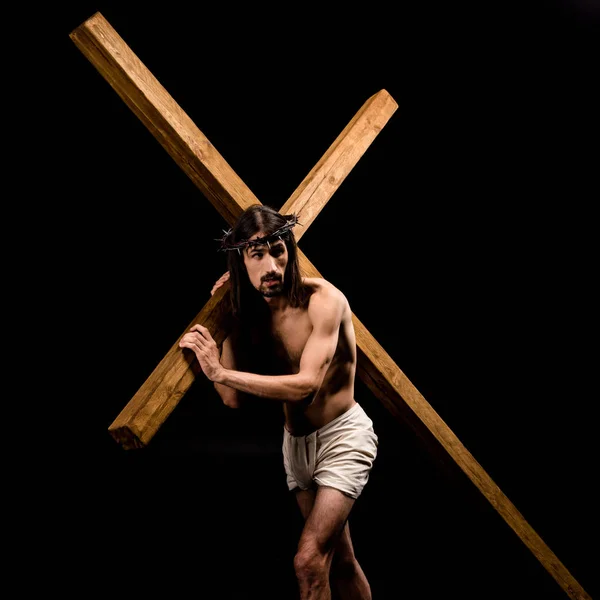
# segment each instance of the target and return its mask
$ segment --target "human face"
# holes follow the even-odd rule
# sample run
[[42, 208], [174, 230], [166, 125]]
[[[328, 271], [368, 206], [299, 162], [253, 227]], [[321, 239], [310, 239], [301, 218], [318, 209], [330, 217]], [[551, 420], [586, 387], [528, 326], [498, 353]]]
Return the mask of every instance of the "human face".
[[[268, 244], [263, 244], [248, 248], [244, 252], [244, 261], [251, 284], [266, 298], [282, 295], [285, 271], [288, 261], [288, 252], [285, 243], [279, 239]], [[259, 232], [250, 238], [265, 237], [265, 233]]]

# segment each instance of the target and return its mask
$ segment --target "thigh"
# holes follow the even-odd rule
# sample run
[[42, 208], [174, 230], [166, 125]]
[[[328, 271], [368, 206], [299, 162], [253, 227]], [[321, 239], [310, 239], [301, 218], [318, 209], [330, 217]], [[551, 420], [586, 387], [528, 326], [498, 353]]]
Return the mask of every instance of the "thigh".
[[[333, 549], [339, 541], [349, 541], [349, 530], [344, 531], [350, 512], [354, 504], [355, 500], [336, 489], [327, 487], [318, 487], [309, 514], [305, 519], [305, 523], [301, 537], [300, 543], [310, 541], [316, 543], [318, 547], [325, 551]], [[304, 496], [297, 500], [309, 505], [310, 497]], [[301, 511], [304, 505], [300, 505]]]
[[314, 504], [316, 493], [316, 489], [311, 489], [303, 490], [299, 488], [296, 488], [295, 493], [297, 503], [300, 509], [302, 515], [305, 521], [309, 516]]
[[[354, 559], [354, 551], [349, 528], [348, 518], [339, 537], [335, 546], [334, 561], [334, 565], [343, 564]], [[314, 505], [316, 494], [316, 489], [302, 490], [297, 488], [295, 493], [297, 502], [303, 517], [306, 521]]]

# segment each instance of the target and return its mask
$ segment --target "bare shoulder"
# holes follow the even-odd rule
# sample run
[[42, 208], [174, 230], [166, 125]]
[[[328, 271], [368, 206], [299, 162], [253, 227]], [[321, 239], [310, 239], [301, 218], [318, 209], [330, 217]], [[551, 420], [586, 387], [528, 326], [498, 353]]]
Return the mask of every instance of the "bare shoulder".
[[315, 305], [322, 306], [326, 305], [331, 306], [337, 306], [344, 308], [348, 306], [348, 302], [346, 297], [341, 290], [328, 281], [322, 278], [314, 278], [304, 277], [303, 282], [312, 292], [309, 304], [315, 306]]
[[303, 277], [303, 283], [310, 288], [314, 293], [322, 295], [343, 296], [343, 293], [335, 286], [330, 282], [322, 278], [310, 277]]

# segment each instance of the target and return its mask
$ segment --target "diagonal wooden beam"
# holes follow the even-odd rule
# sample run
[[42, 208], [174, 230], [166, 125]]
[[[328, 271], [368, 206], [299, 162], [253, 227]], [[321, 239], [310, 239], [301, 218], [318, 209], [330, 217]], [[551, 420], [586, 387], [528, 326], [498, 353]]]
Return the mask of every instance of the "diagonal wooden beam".
[[[100, 14], [96, 13], [70, 34], [73, 41], [228, 222], [232, 223], [246, 207], [258, 201], [205, 137]], [[569, 596], [576, 600], [592, 600], [543, 541], [359, 320], [353, 315], [359, 355], [358, 373], [368, 386], [396, 418], [408, 423], [428, 446], [448, 456], [469, 478]], [[398, 106], [383, 89], [367, 101], [281, 210], [298, 213], [306, 226], [311, 223]], [[145, 446], [172, 411], [194, 380], [194, 367], [179, 349], [177, 341], [108, 430], [125, 448]], [[208, 302], [193, 322], [203, 322], [220, 343], [227, 330], [227, 302], [228, 286], [223, 286]], [[308, 259], [300, 252], [301, 269], [305, 276], [321, 276]]]

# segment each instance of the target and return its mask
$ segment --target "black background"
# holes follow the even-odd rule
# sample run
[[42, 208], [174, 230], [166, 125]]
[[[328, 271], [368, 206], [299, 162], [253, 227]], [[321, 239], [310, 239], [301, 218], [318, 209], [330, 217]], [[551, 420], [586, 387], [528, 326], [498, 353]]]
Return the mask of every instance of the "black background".
[[[292, 561], [301, 522], [285, 484], [280, 457], [281, 419], [277, 405], [239, 412], [224, 408], [206, 381], [198, 379], [146, 449], [125, 452], [109, 436], [108, 427], [206, 301], [211, 287], [226, 267], [214, 241], [226, 223], [70, 40], [69, 32], [99, 10], [262, 202], [279, 209], [368, 97], [385, 88], [400, 106], [299, 243], [323, 276], [345, 291], [354, 312], [587, 592], [598, 592], [590, 546], [595, 545], [595, 379], [595, 294], [597, 222], [599, 11], [591, 2], [558, 0], [550, 2], [445, 3], [237, 6], [85, 2], [53, 12], [46, 29], [60, 53], [41, 57], [56, 100], [46, 152], [53, 171], [49, 183], [60, 199], [41, 210], [55, 232], [40, 261], [49, 260], [43, 289], [55, 306], [51, 324], [67, 348], [56, 356], [64, 369], [60, 395], [61, 433], [53, 443], [63, 452], [52, 477], [63, 509], [48, 518], [63, 544], [51, 583], [66, 596], [85, 597], [91, 593], [158, 593], [170, 598], [296, 598]], [[358, 380], [356, 394], [380, 433], [379, 458], [350, 520], [357, 553], [378, 600], [409, 598], [564, 599], [566, 594], [470, 482], [446, 477], [414, 438]]]

